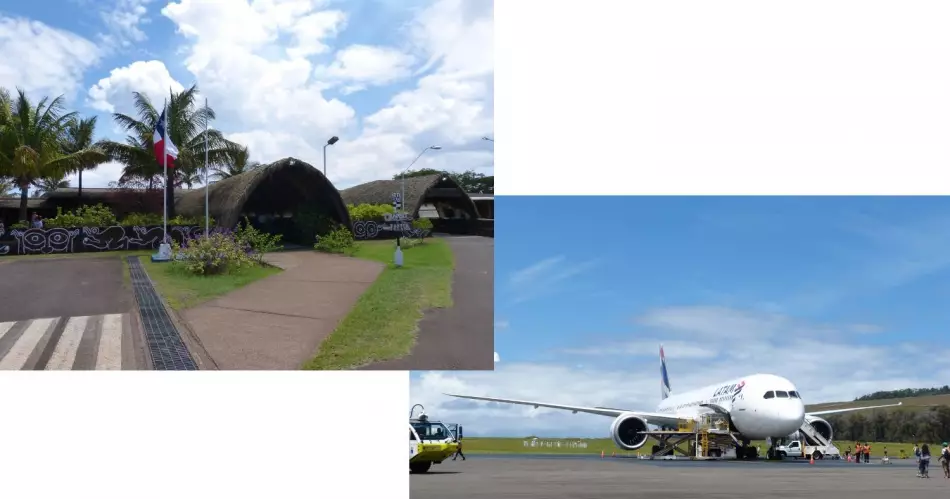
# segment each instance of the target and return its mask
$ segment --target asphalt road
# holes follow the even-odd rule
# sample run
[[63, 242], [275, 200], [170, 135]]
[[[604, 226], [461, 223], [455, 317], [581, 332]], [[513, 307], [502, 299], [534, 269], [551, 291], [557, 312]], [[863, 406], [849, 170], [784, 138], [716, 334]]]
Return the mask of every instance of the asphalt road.
[[0, 322], [18, 321], [41, 318], [118, 314], [128, 312], [131, 307], [131, 295], [123, 289], [122, 262], [116, 257], [95, 258], [90, 257], [76, 258], [45, 258], [6, 260], [0, 259]]
[[416, 345], [410, 354], [404, 358], [372, 364], [363, 368], [374, 370], [494, 370], [494, 239], [480, 236], [443, 236], [453, 251], [456, 266], [453, 277], [452, 294], [454, 305], [450, 308], [427, 311], [420, 322]]
[[890, 466], [877, 463], [858, 465], [841, 461], [820, 461], [813, 465], [805, 461], [759, 462], [730, 462], [650, 461], [631, 459], [517, 458], [470, 455], [466, 461], [448, 461], [432, 467], [432, 472], [410, 476], [410, 496], [414, 499], [491, 498], [506, 497], [533, 498], [579, 498], [583, 497], [612, 498], [747, 498], [780, 497], [784, 499], [831, 497], [846, 499], [871, 499], [886, 498], [917, 499], [947, 497], [950, 481], [945, 479], [939, 465], [930, 467], [930, 479], [917, 479], [913, 460], [892, 460]]

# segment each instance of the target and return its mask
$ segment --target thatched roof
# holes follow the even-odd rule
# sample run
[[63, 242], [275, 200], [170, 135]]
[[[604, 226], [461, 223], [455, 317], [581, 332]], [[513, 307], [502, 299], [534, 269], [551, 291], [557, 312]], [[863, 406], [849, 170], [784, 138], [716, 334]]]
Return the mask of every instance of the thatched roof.
[[[19, 209], [21, 201], [20, 197], [0, 197], [0, 208], [9, 209]], [[29, 210], [39, 209], [47, 207], [43, 199], [33, 198], [28, 198], [27, 206]]]
[[[143, 189], [105, 187], [107, 188], [84, 187], [82, 190], [82, 195], [85, 205], [92, 202], [107, 201], [113, 197], [115, 193], [127, 191], [132, 192], [147, 192]], [[79, 195], [78, 188], [74, 187], [66, 187], [47, 192], [37, 199], [48, 199], [52, 200], [71, 199], [76, 199]], [[189, 189], [177, 188], [175, 192], [176, 200], [185, 194], [194, 190], [204, 190], [202, 189]], [[159, 185], [155, 189], [160, 192], [163, 186]]]
[[[231, 227], [237, 224], [243, 208], [253, 192], [263, 182], [279, 172], [289, 174], [293, 179], [294, 184], [317, 196], [327, 204], [337, 221], [349, 227], [350, 223], [348, 212], [339, 192], [322, 173], [311, 165], [296, 158], [287, 158], [211, 184], [208, 189], [209, 213], [219, 226]], [[176, 213], [185, 216], [203, 216], [205, 207], [205, 189], [193, 189], [176, 200]]]
[[[457, 189], [464, 203], [468, 206], [474, 215], [478, 212], [468, 195], [450, 175], [440, 174], [423, 175], [405, 178], [405, 191], [404, 208], [406, 212], [415, 216], [423, 202], [429, 189], [441, 184], [441, 186]], [[402, 192], [402, 180], [377, 180], [344, 189], [341, 194], [346, 204], [392, 204], [392, 193]]]

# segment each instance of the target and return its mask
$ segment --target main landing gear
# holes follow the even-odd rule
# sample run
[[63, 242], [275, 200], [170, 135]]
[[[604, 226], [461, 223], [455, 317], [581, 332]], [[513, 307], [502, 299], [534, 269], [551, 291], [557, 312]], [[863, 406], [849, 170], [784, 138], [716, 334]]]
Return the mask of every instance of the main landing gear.
[[754, 460], [758, 458], [758, 449], [755, 447], [750, 445], [750, 440], [743, 438], [741, 446], [737, 447], [736, 452], [736, 458], [740, 460]]

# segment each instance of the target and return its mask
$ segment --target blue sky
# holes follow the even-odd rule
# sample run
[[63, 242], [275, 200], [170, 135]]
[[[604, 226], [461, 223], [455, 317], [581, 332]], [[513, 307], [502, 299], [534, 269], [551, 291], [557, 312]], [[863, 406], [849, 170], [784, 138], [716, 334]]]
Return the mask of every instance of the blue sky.
[[[695, 388], [711, 381], [758, 372], [773, 372], [793, 379], [809, 403], [847, 399], [879, 389], [945, 384], [950, 368], [938, 364], [950, 351], [944, 342], [950, 323], [946, 308], [950, 293], [950, 198], [930, 197], [499, 197], [496, 254], [496, 349], [500, 358], [494, 373], [413, 373], [413, 402], [427, 403], [457, 419], [468, 418], [471, 431], [493, 434], [605, 434], [609, 422], [601, 418], [449, 400], [437, 394], [443, 391], [643, 409], [653, 408], [659, 399], [658, 342], [665, 343], [673, 391]], [[922, 358], [929, 362], [925, 369], [914, 368]], [[828, 352], [823, 361], [815, 357], [816, 352]]]
[[[340, 187], [391, 176], [406, 168], [419, 151], [432, 144], [443, 146], [437, 154], [427, 154], [415, 166], [457, 171], [472, 169], [488, 174], [493, 173], [492, 146], [480, 137], [493, 135], [493, 33], [492, 2], [476, 0], [177, 0], [43, 0], [3, 4], [0, 9], [0, 87], [22, 87], [35, 97], [64, 94], [70, 107], [84, 115], [100, 115], [99, 136], [116, 139], [122, 136], [111, 124], [111, 112], [131, 113], [131, 91], [143, 92], [160, 105], [169, 88], [179, 89], [197, 83], [219, 118], [213, 125], [234, 140], [248, 145], [254, 160], [271, 161], [292, 155], [316, 165], [322, 163], [322, 146], [332, 134], [342, 139], [328, 151], [328, 175]], [[84, 185], [105, 185], [116, 178], [121, 167], [109, 164], [84, 177]]]

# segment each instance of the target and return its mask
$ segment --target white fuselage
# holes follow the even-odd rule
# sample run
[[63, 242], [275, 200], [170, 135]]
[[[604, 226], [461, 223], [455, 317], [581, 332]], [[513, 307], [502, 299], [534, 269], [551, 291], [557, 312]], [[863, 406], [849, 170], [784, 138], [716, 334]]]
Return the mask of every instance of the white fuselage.
[[657, 412], [674, 415], [679, 418], [688, 419], [696, 419], [702, 414], [714, 413], [717, 406], [730, 413], [735, 429], [745, 437], [751, 440], [764, 439], [770, 437], [784, 437], [798, 430], [804, 422], [805, 416], [804, 405], [794, 385], [788, 380], [782, 377], [768, 374], [757, 374], [735, 379], [679, 394], [672, 394], [658, 405]]

